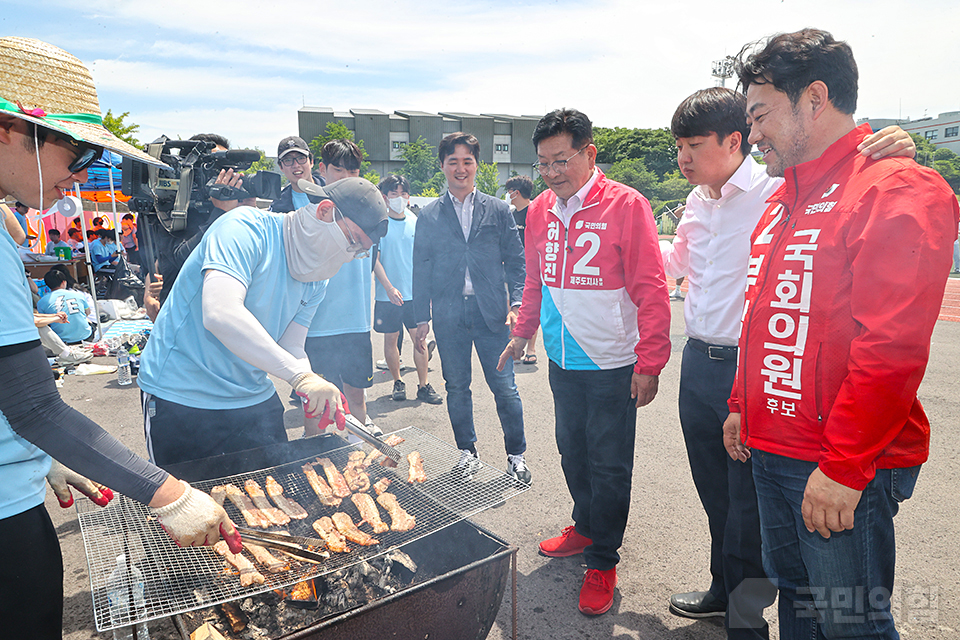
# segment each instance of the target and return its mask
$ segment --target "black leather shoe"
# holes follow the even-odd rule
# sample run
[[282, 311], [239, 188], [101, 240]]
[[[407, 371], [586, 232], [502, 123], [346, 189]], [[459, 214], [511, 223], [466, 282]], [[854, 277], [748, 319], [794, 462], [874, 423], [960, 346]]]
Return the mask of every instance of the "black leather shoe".
[[726, 604], [720, 601], [709, 592], [691, 592], [671, 595], [669, 609], [672, 614], [683, 617], [697, 619], [711, 617], [724, 617], [726, 609]]

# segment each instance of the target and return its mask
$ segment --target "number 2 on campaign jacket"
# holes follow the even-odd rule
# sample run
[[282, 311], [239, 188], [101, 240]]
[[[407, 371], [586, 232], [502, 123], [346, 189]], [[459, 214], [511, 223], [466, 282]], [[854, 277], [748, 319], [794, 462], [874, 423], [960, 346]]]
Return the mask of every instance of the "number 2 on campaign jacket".
[[548, 357], [566, 370], [608, 370], [633, 364], [637, 375], [658, 375], [670, 356], [670, 306], [654, 218], [648, 201], [637, 190], [608, 179], [598, 170], [598, 178], [586, 197], [580, 210], [574, 213], [567, 229], [556, 209], [556, 195], [548, 188], [528, 206], [525, 235], [526, 279], [519, 319], [513, 334], [529, 339], [539, 323], [543, 330], [543, 340]]

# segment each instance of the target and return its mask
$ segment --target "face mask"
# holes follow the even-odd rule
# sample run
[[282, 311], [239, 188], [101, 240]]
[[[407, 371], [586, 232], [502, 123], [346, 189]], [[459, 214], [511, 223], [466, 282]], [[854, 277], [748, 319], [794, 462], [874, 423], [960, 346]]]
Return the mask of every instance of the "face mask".
[[508, 205], [512, 205], [513, 195], [512, 193], [508, 191], [504, 195], [504, 200]]
[[339, 225], [335, 222], [325, 222], [317, 218], [318, 205], [312, 203], [283, 217], [285, 250], [288, 268], [292, 276], [300, 282], [313, 282], [328, 279], [337, 273], [340, 267], [354, 258], [354, 254], [349, 248], [349, 242]]
[[407, 206], [409, 199], [400, 196], [393, 198], [389, 198], [388, 205], [391, 210], [397, 213], [403, 213]]

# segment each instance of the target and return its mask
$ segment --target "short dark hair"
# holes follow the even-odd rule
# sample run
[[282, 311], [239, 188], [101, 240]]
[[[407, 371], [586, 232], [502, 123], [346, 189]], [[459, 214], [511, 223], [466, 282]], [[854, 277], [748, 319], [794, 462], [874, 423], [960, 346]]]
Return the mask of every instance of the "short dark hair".
[[403, 192], [410, 193], [410, 184], [408, 179], [404, 176], [396, 174], [389, 174], [379, 182], [378, 187], [382, 194], [387, 195], [390, 191], [397, 190]]
[[58, 270], [54, 270], [50, 269], [43, 277], [45, 284], [52, 290], [56, 289], [66, 282], [66, 278], [63, 273]]
[[68, 237], [72, 238], [76, 235], [81, 237], [82, 239], [82, 234], [81, 230], [75, 227], [72, 227], [68, 229]]
[[446, 157], [453, 154], [457, 145], [463, 145], [467, 147], [477, 162], [479, 162], [480, 146], [479, 140], [472, 134], [458, 131], [445, 136], [441, 141], [438, 147], [438, 158], [442, 165]]
[[687, 138], [715, 134], [720, 142], [736, 131], [741, 133], [740, 149], [745, 158], [749, 153], [752, 146], [748, 141], [750, 130], [745, 120], [746, 100], [744, 95], [736, 91], [721, 87], [713, 87], [697, 91], [685, 99], [677, 108], [672, 118], [671, 129], [674, 138]]
[[545, 139], [564, 134], [570, 134], [572, 138], [572, 147], [581, 148], [593, 142], [592, 123], [585, 114], [575, 109], [568, 109], [564, 108], [552, 111], [541, 118], [535, 129], [532, 140], [535, 148]]
[[360, 169], [363, 158], [363, 153], [353, 141], [341, 138], [332, 140], [326, 143], [321, 150], [321, 160], [324, 165], [333, 165], [341, 168], [347, 171], [356, 171]]
[[98, 230], [88, 229], [86, 232], [86, 236], [88, 240], [93, 236], [95, 238], [101, 237], [99, 236], [99, 232]]
[[96, 216], [91, 221], [93, 225], [102, 225], [103, 223], [103, 217], [101, 216]]
[[829, 32], [817, 29], [808, 28], [792, 33], [778, 34], [763, 42], [749, 44], [742, 49], [735, 62], [735, 68], [741, 89], [745, 93], [751, 84], [769, 84], [789, 97], [792, 105], [796, 106], [802, 93], [809, 85], [818, 80], [827, 85], [831, 104], [842, 113], [851, 114], [856, 110], [858, 91], [858, 70], [851, 48], [846, 42], [835, 40]]
[[116, 235], [115, 231], [111, 229], [101, 228], [96, 232], [100, 238], [103, 238], [114, 241], [116, 240]]
[[15, 201], [15, 209], [23, 208], [25, 209], [29, 209], [28, 205], [25, 204], [19, 201]]
[[56, 235], [58, 238], [61, 234], [61, 233], [58, 229], [54, 228], [47, 230], [48, 236]]
[[221, 135], [212, 133], [205, 133], [203, 134], [197, 134], [191, 137], [189, 140], [194, 141], [207, 142], [215, 144], [214, 145], [223, 147], [226, 149], [230, 149], [230, 143], [228, 139]]
[[132, 213], [128, 213], [124, 215], [123, 215], [121, 219], [122, 220], [129, 220], [133, 221], [135, 218], [133, 214]]
[[533, 192], [533, 182], [531, 178], [527, 176], [518, 175], [508, 179], [505, 184], [505, 189], [509, 191], [514, 190], [518, 191], [523, 198], [529, 200]]

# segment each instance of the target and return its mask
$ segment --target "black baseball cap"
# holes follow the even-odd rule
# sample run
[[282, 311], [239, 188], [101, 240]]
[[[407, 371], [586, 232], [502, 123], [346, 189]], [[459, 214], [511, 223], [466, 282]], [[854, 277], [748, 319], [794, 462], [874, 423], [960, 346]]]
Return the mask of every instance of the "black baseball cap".
[[279, 142], [278, 151], [278, 160], [282, 159], [287, 154], [294, 151], [301, 153], [307, 156], [311, 154], [309, 147], [303, 139], [297, 136], [288, 136]]
[[322, 187], [317, 184], [302, 179], [298, 181], [299, 188], [311, 197], [311, 201], [318, 201], [326, 199], [333, 201], [339, 211], [358, 225], [375, 245], [387, 233], [388, 221], [386, 204], [379, 189], [367, 179], [358, 177], [348, 177]]

